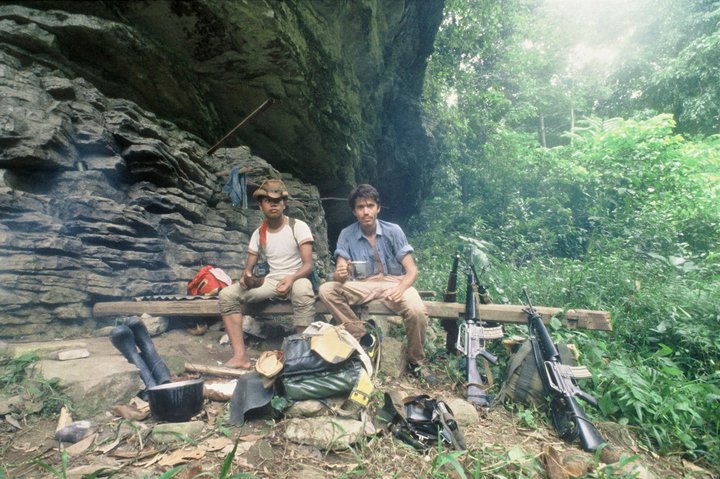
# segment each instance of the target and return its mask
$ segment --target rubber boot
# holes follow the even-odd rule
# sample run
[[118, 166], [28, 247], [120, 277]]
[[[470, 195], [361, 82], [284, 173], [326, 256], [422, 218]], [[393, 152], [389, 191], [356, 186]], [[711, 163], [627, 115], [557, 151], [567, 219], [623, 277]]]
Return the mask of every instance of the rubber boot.
[[112, 330], [110, 334], [110, 339], [115, 348], [119, 350], [128, 361], [139, 369], [141, 378], [147, 389], [158, 385], [150, 369], [137, 350], [134, 334], [131, 329], [124, 325], [119, 325]]
[[446, 350], [448, 354], [454, 355], [458, 353], [457, 346], [457, 342], [459, 331], [458, 323], [456, 319], [446, 319], [441, 319], [441, 324], [443, 328], [446, 332]]
[[132, 330], [135, 338], [135, 343], [140, 351], [140, 355], [149, 368], [157, 384], [165, 384], [171, 382], [171, 373], [155, 348], [150, 335], [143, 321], [136, 317], [132, 317], [124, 324]]

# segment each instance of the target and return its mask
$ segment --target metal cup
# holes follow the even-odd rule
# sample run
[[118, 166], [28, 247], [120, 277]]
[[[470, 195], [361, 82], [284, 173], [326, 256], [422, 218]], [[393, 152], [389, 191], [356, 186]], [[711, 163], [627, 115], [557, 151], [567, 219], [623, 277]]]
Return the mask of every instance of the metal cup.
[[349, 261], [349, 280], [362, 280], [367, 278], [369, 274], [369, 263], [366, 261]]

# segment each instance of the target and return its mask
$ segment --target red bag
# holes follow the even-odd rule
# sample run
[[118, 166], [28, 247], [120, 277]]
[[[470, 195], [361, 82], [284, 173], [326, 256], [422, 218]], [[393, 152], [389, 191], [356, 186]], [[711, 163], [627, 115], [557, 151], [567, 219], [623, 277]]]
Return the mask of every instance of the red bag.
[[202, 267], [189, 283], [187, 289], [188, 295], [193, 295], [216, 296], [220, 290], [229, 285], [231, 281], [227, 274], [223, 271], [210, 265], [207, 265]]

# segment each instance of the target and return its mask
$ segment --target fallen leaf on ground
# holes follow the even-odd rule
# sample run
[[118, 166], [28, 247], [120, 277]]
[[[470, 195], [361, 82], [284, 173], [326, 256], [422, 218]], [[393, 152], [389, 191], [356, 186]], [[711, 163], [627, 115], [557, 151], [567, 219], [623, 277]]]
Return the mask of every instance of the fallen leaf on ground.
[[128, 459], [133, 459], [137, 460], [152, 456], [158, 453], [155, 449], [151, 449], [146, 451], [113, 451], [110, 455], [114, 457]]
[[56, 432], [68, 425], [72, 423], [73, 421], [71, 414], [67, 407], [63, 406], [60, 411], [60, 415], [56, 429]]
[[[238, 443], [235, 455], [234, 461], [237, 463], [242, 456], [251, 448], [254, 443]], [[234, 444], [230, 444], [222, 450], [222, 454], [226, 455], [232, 452], [233, 447], [234, 449]], [[246, 464], [248, 462], [243, 462]]]
[[549, 479], [567, 479], [570, 477], [563, 465], [561, 456], [556, 449], [546, 444], [543, 448], [543, 453], [546, 471], [548, 475]]
[[204, 445], [207, 451], [212, 452], [222, 450], [226, 447], [233, 445], [233, 441], [226, 437], [215, 437], [217, 438], [212, 438], [205, 442]]
[[712, 473], [706, 469], [698, 466], [690, 461], [683, 459], [682, 462], [683, 466], [689, 470], [695, 473], [699, 473], [702, 477], [712, 477]]
[[16, 395], [14, 396], [0, 399], [0, 416], [6, 415], [13, 411], [19, 411], [22, 407], [24, 400], [21, 395]]
[[16, 443], [12, 444], [12, 448], [15, 450], [26, 452], [30, 452], [38, 450], [41, 447], [38, 445], [33, 445], [29, 443], [25, 442], [21, 443]]
[[106, 454], [119, 445], [121, 441], [123, 438], [118, 437], [116, 440], [102, 447], [98, 448], [98, 451], [102, 453], [102, 454]]
[[189, 450], [177, 450], [170, 454], [164, 456], [159, 462], [160, 465], [165, 466], [173, 466], [195, 460], [201, 459], [205, 456], [206, 452], [204, 448], [196, 448]]
[[117, 406], [112, 406], [111, 410], [116, 414], [121, 417], [129, 420], [140, 421], [145, 419], [149, 416], [150, 412], [149, 407], [144, 410], [141, 410], [131, 405], [128, 406], [124, 405], [115, 405]]
[[43, 409], [44, 405], [42, 402], [27, 401], [23, 403], [23, 411], [24, 415], [28, 415], [38, 413]]
[[264, 436], [252, 434], [241, 436], [240, 435], [239, 439], [246, 442], [253, 442], [263, 438]]
[[22, 427], [20, 423], [14, 418], [10, 415], [6, 415], [5, 418], [6, 422], [7, 422], [14, 427], [19, 430], [23, 428]]
[[156, 455], [147, 461], [142, 463], [137, 463], [138, 467], [145, 468], [147, 468], [157, 463], [163, 458], [163, 454], [156, 454]]
[[108, 477], [113, 476], [111, 475], [119, 470], [116, 468], [110, 468], [105, 466], [89, 465], [82, 465], [68, 470], [66, 474], [68, 478], [83, 477], [98, 477], [101, 472], [104, 478], [106, 476]]
[[139, 410], [149, 409], [149, 404], [148, 402], [143, 400], [136, 396], [130, 400], [130, 405], [134, 406], [135, 407]]
[[98, 436], [97, 432], [86, 437], [80, 441], [72, 445], [65, 448], [65, 451], [71, 456], [76, 456], [81, 454], [87, 450], [94, 443]]

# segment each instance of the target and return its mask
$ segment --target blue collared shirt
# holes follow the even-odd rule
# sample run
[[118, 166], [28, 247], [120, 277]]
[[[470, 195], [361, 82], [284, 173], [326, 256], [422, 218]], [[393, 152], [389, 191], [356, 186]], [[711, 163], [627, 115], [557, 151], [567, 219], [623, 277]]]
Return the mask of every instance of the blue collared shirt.
[[[414, 251], [400, 226], [377, 219], [375, 243], [384, 269], [384, 274], [398, 276], [406, 274], [401, 262], [406, 255]], [[375, 257], [373, 249], [368, 240], [361, 230], [359, 222], [355, 222], [342, 230], [337, 241], [337, 247], [334, 253], [335, 258], [340, 256], [349, 261], [367, 261], [370, 266], [370, 276], [379, 273], [375, 269]]]

